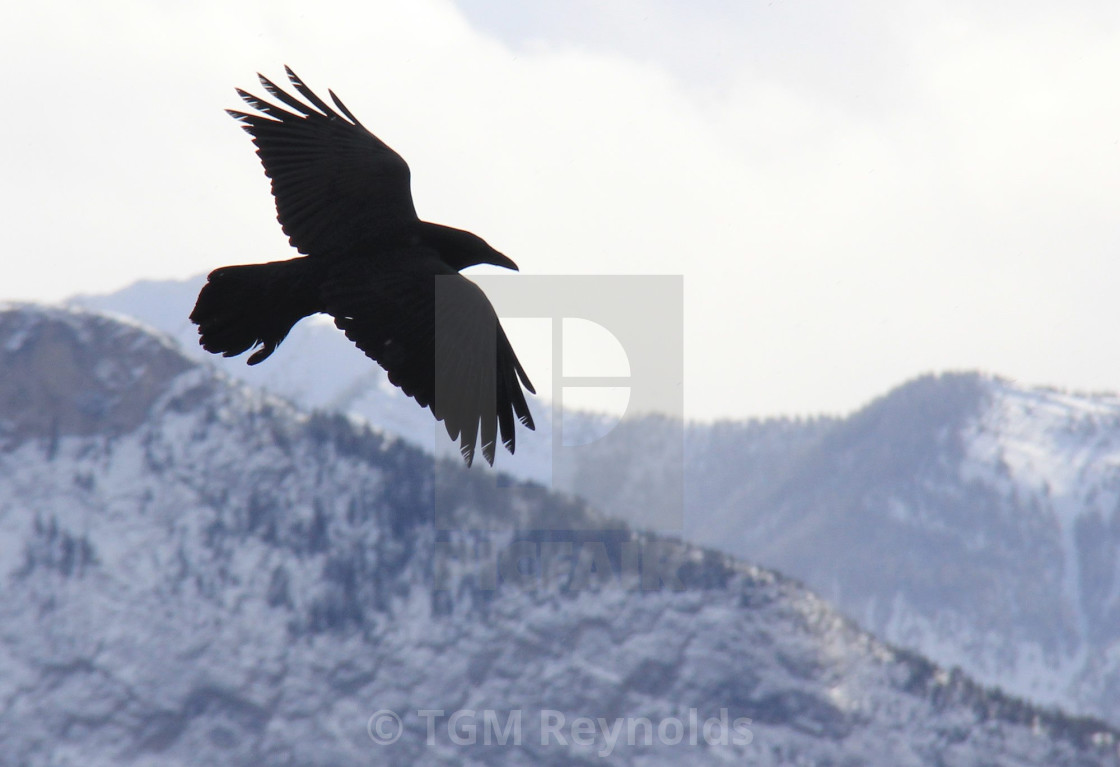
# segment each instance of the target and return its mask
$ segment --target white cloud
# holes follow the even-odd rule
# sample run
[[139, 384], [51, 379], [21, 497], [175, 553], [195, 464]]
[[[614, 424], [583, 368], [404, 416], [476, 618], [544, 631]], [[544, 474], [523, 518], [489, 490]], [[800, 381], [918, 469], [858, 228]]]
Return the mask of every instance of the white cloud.
[[7, 73], [0, 196], [5, 211], [3, 297], [50, 299], [114, 288], [138, 278], [183, 277], [227, 263], [279, 259], [289, 254], [251, 145], [221, 109], [236, 106], [233, 85], [252, 88], [256, 69], [276, 78], [288, 62], [316, 88], [333, 88], [362, 120], [409, 160], [420, 215], [478, 232], [532, 273], [684, 273], [686, 289], [686, 405], [697, 416], [846, 410], [903, 379], [931, 369], [975, 367], [1061, 386], [1118, 388], [1120, 349], [1114, 339], [1120, 173], [1120, 109], [1113, 82], [1120, 60], [1115, 12], [1105, 6], [885, 5], [849, 11], [778, 2], [768, 6], [655, 4], [596, 17], [593, 4], [576, 5], [562, 35], [529, 34], [519, 41], [483, 36], [447, 2], [113, 4], [111, 14], [90, 3], [14, 4], [0, 21], [0, 63]]

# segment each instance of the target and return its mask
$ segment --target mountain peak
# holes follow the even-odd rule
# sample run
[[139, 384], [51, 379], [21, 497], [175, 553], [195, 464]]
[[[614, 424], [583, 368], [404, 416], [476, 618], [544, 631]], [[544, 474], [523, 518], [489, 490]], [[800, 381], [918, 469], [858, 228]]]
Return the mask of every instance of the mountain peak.
[[172, 379], [193, 366], [169, 341], [137, 325], [87, 311], [25, 304], [0, 304], [0, 367], [5, 373], [0, 379], [0, 432], [7, 441], [37, 436], [128, 432], [143, 422], [152, 403]]

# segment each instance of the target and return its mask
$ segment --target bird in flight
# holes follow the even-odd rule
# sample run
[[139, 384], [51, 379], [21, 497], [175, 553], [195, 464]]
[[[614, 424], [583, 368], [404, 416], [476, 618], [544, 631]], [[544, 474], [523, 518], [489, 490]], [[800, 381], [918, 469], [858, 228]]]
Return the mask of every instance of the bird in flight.
[[409, 168], [403, 158], [363, 126], [331, 90], [332, 108], [288, 68], [284, 70], [302, 101], [259, 74], [262, 86], [282, 107], [239, 89], [238, 94], [256, 113], [227, 110], [251, 136], [275, 197], [278, 222], [301, 257], [261, 264], [225, 266], [210, 273], [189, 319], [197, 324], [203, 349], [231, 357], [255, 348], [247, 363], [255, 366], [270, 356], [300, 318], [325, 312], [355, 345], [387, 371], [389, 380], [443, 422], [469, 467], [480, 435], [483, 455], [492, 466], [498, 434], [511, 454], [515, 448], [515, 418], [529, 429], [535, 428], [522, 387], [536, 393], [483, 291], [458, 272], [471, 265], [490, 264], [517, 270], [517, 264], [472, 233], [419, 220], [411, 197]]

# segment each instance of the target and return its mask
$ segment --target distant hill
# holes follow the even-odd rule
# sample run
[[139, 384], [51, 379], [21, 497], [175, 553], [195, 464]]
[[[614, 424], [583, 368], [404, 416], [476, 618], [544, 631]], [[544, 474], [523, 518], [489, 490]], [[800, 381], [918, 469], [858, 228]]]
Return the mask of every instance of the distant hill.
[[[496, 486], [490, 476], [452, 464], [435, 474], [431, 456], [341, 416], [309, 413], [225, 378], [185, 357], [165, 338], [99, 314], [21, 305], [0, 310], [0, 668], [0, 736], [7, 764], [155, 765], [582, 764], [767, 764], [1116, 765], [1117, 731], [1099, 722], [1036, 708], [875, 640], [795, 581], [703, 548], [628, 530], [574, 500], [522, 482]], [[397, 733], [391, 746], [372, 739]]]
[[[919, 378], [903, 384], [848, 418], [786, 419], [684, 425], [684, 539], [773, 567], [800, 579], [878, 635], [1021, 696], [1120, 723], [1120, 441], [1120, 399], [1111, 394], [1076, 394], [1021, 386], [996, 377], [966, 372]], [[329, 325], [302, 324], [293, 335], [286, 364], [264, 365], [260, 371], [224, 360], [221, 369], [311, 407], [338, 407], [430, 450], [434, 442], [430, 415], [404, 398]], [[678, 453], [662, 448], [681, 438], [682, 424], [657, 417], [627, 421], [604, 444], [589, 444], [563, 472], [551, 472], [547, 418], [540, 418], [541, 433], [519, 442], [518, 455], [499, 468], [577, 495], [613, 516], [637, 523]], [[113, 308], [182, 338], [185, 349], [198, 349], [193, 330], [185, 321], [198, 283], [148, 283], [86, 303]], [[590, 414], [566, 416], [578, 428], [605, 430]], [[357, 396], [341, 397], [322, 381]]]

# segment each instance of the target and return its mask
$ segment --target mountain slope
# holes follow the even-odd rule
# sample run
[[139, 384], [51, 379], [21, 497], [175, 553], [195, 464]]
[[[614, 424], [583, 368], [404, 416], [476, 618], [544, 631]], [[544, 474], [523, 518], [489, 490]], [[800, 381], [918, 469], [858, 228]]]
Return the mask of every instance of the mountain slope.
[[[1083, 395], [1023, 386], [976, 373], [921, 377], [902, 386], [847, 418], [690, 426], [686, 432], [686, 537], [794, 575], [878, 634], [1016, 694], [1120, 722], [1120, 440], [1120, 398], [1109, 394]], [[624, 487], [592, 448], [583, 467], [582, 487], [599, 489], [590, 497], [622, 510], [634, 503], [612, 488]]]
[[776, 486], [742, 505], [746, 534], [734, 550], [798, 575], [885, 637], [965, 668], [1016, 693], [1120, 719], [1120, 670], [1112, 659], [1120, 630], [1116, 605], [1120, 533], [1115, 516], [1120, 478], [1120, 401], [1110, 396], [1087, 397], [1018, 387], [1002, 380], [965, 375], [921, 379], [898, 389], [838, 426]]
[[[0, 312], [0, 571], [5, 597], [0, 603], [0, 733], [7, 761], [30, 765], [580, 764], [604, 758], [620, 764], [811, 764], [1116, 765], [1116, 732], [1099, 723], [1038, 710], [877, 642], [794, 581], [692, 546], [641, 535], [602, 521], [582, 506], [529, 485], [496, 486], [487, 476], [452, 467], [435, 475], [431, 457], [338, 416], [309, 416], [188, 362], [158, 337], [95, 314], [17, 306]], [[487, 710], [504, 725], [520, 710], [520, 730], [507, 727], [504, 743], [471, 742], [449, 719], [466, 709], [484, 723]], [[375, 711], [397, 711], [405, 730], [392, 745], [375, 745]], [[634, 745], [609, 736], [615, 723], [636, 723]], [[589, 716], [590, 736], [574, 724]]]
[[[793, 419], [684, 425], [684, 537], [795, 574], [882, 636], [1020, 695], [1120, 722], [1120, 573], [1120, 522], [1116, 521], [1120, 432], [1114, 395], [1068, 395], [972, 374], [923, 377], [902, 386], [848, 418]], [[501, 468], [575, 494], [625, 520], [642, 521], [649, 498], [662, 494], [657, 477], [677, 475], [678, 455], [650, 449], [680, 439], [681, 425], [664, 419], [626, 420], [605, 444], [588, 444], [561, 473], [551, 471], [548, 418], [538, 418], [542, 428]], [[270, 389], [309, 406], [341, 406], [421, 445], [433, 446], [431, 418], [366, 369], [345, 367], [364, 360], [347, 348], [332, 327], [303, 324], [286, 344], [303, 365], [278, 365], [266, 372], [227, 362], [222, 369], [240, 376], [267, 375]], [[197, 349], [194, 331], [185, 320], [197, 286], [154, 283], [84, 301], [127, 312], [181, 337], [186, 349]], [[326, 396], [322, 381], [334, 382], [353, 397]]]

